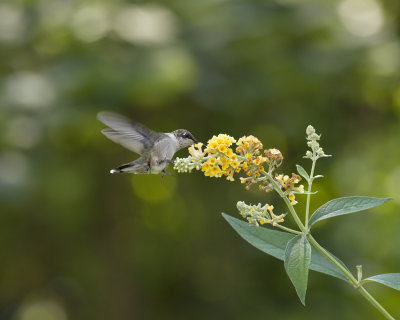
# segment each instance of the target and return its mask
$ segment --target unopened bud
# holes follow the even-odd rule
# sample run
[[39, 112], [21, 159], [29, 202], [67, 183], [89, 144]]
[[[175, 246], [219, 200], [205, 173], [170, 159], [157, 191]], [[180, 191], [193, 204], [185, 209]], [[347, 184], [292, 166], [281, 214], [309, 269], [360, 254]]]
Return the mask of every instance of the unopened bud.
[[309, 136], [310, 136], [315, 133], [315, 130], [313, 126], [309, 125], [306, 130], [306, 134]]

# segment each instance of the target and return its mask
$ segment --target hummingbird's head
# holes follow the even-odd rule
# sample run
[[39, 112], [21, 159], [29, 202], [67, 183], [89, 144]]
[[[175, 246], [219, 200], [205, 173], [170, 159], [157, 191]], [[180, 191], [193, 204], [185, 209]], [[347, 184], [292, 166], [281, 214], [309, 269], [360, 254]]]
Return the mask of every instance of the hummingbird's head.
[[194, 144], [198, 143], [198, 140], [194, 138], [194, 136], [188, 131], [184, 129], [177, 129], [179, 130], [175, 130], [173, 133], [177, 139], [177, 140], [179, 144], [180, 148], [184, 148]]

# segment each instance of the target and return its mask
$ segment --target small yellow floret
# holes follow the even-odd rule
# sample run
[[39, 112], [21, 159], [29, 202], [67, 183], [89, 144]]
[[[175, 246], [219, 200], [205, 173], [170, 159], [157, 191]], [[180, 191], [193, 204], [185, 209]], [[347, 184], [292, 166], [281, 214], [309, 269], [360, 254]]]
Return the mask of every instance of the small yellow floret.
[[214, 176], [219, 174], [221, 171], [219, 167], [217, 166], [213, 166], [212, 168], [211, 166], [211, 172], [213, 176], [214, 174]]
[[217, 149], [218, 147], [218, 143], [214, 141], [212, 141], [209, 145], [210, 148], [213, 149]]
[[221, 144], [220, 146], [219, 144], [218, 150], [223, 153], [225, 153], [227, 150], [227, 146], [223, 144]]
[[231, 162], [231, 166], [234, 168], [237, 168], [239, 166], [239, 162], [235, 160]]

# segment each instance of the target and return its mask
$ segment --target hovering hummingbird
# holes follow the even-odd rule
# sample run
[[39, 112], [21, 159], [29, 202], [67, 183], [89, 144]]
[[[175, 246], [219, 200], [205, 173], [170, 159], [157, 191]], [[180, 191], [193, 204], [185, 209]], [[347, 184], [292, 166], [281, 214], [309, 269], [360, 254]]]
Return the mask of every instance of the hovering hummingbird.
[[189, 131], [183, 129], [179, 129], [169, 133], [159, 133], [152, 130], [141, 124], [114, 113], [110, 112], [98, 112], [97, 119], [109, 127], [101, 131], [105, 136], [111, 140], [140, 155], [139, 158], [131, 162], [120, 166], [110, 171], [111, 174], [122, 173], [145, 174], [156, 174], [160, 173], [167, 174], [166, 169], [171, 162], [174, 155], [178, 150], [189, 146], [198, 142]]

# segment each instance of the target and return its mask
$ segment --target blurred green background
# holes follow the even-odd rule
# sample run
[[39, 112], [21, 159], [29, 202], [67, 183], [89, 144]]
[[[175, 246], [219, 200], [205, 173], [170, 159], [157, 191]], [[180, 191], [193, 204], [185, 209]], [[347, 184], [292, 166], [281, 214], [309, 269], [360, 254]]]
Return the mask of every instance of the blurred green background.
[[[312, 200], [312, 210], [333, 197], [353, 195], [390, 196], [394, 201], [375, 210], [320, 223], [315, 229], [314, 236], [355, 271], [355, 264], [363, 264], [365, 276], [400, 271], [400, 2], [388, 0], [277, 0], [273, 1], [229, 0], [110, 1], [102, 0], [2, 0], [0, 9], [0, 319], [28, 320], [109, 319], [380, 319], [380, 315], [356, 291], [341, 281], [311, 271], [306, 308], [302, 307], [280, 261], [263, 254], [243, 241], [220, 216], [222, 210], [237, 217], [236, 201], [243, 200], [249, 203], [267, 202], [284, 211], [277, 196], [246, 190], [238, 182], [206, 178], [199, 172], [165, 177], [153, 176], [109, 175], [110, 168], [135, 159], [135, 155], [106, 139], [100, 132], [104, 126], [95, 119], [99, 110], [117, 111], [161, 132], [185, 127], [204, 143], [214, 134], [226, 133], [237, 137], [253, 133], [268, 147], [280, 148], [286, 159], [280, 171], [290, 173], [298, 162], [308, 169], [310, 164], [301, 157], [305, 152], [305, 127], [311, 123], [323, 135], [321, 145], [334, 157], [320, 160], [317, 172], [327, 177], [316, 185], [319, 192]], [[400, 316], [400, 292], [370, 283], [368, 288], [396, 318]], [[305, 196], [298, 196], [300, 212], [304, 209]], [[188, 153], [184, 150], [177, 155], [183, 157]]]

